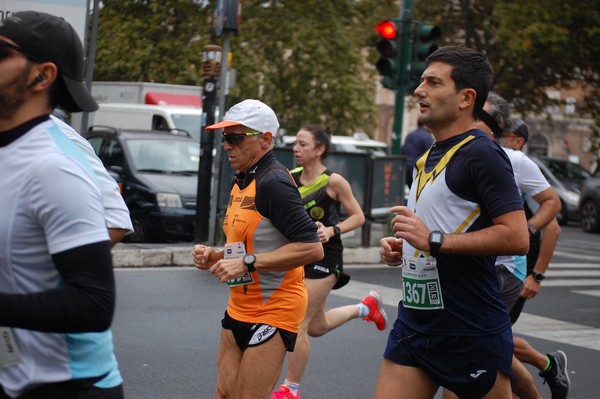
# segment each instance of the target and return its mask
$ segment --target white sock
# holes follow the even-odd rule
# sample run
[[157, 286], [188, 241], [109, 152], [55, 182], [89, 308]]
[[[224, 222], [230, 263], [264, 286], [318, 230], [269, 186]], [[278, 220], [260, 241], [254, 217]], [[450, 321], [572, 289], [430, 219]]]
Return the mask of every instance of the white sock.
[[284, 385], [288, 387], [293, 395], [297, 395], [299, 388], [299, 383], [292, 382], [287, 379], [284, 380]]
[[357, 305], [359, 312], [359, 318], [363, 318], [367, 317], [370, 312], [370, 307], [362, 303], [357, 304]]

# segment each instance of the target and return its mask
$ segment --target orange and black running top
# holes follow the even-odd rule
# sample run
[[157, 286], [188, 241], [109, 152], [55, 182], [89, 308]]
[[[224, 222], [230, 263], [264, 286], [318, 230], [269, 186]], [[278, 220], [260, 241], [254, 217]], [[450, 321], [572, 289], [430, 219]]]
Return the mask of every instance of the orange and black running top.
[[[287, 169], [278, 162], [273, 152], [269, 152], [249, 169], [235, 176], [223, 225], [223, 229], [228, 243], [243, 242], [247, 252], [257, 254], [273, 251], [291, 242], [319, 242], [315, 225], [306, 212], [296, 186]], [[297, 332], [306, 310], [307, 302], [307, 295], [303, 280], [303, 264], [285, 272], [271, 272], [257, 271], [252, 273], [254, 283], [230, 288], [230, 297], [227, 311], [232, 318], [241, 322], [267, 324], [293, 332]]]

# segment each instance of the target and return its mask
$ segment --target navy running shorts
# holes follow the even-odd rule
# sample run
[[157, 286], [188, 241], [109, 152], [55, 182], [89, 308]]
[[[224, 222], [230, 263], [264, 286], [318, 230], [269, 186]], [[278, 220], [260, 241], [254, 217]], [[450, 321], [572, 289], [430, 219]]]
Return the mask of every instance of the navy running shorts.
[[456, 394], [461, 398], [480, 398], [486, 395], [495, 383], [497, 371], [501, 371], [510, 377], [513, 352], [513, 345], [512, 332], [510, 328], [496, 335], [484, 336], [451, 336], [429, 335], [419, 333], [396, 320], [389, 336], [384, 358], [401, 365], [420, 368], [437, 384], [448, 389]]

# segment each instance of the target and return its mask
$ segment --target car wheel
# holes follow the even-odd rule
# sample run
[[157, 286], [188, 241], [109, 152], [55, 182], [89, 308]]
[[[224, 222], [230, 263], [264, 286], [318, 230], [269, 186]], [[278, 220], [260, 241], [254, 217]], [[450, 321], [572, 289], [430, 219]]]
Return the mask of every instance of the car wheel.
[[561, 209], [557, 215], [557, 220], [559, 224], [559, 225], [563, 226], [567, 224], [568, 220], [567, 210], [566, 205], [562, 200], [561, 202]]
[[152, 238], [148, 227], [145, 222], [145, 218], [143, 213], [139, 211], [131, 211], [130, 214], [131, 219], [134, 230], [134, 232], [126, 236], [126, 242], [135, 243], [140, 243], [151, 242]]
[[591, 199], [587, 199], [582, 203], [580, 211], [581, 217], [581, 224], [584, 231], [592, 233], [599, 232], [600, 230], [600, 205]]

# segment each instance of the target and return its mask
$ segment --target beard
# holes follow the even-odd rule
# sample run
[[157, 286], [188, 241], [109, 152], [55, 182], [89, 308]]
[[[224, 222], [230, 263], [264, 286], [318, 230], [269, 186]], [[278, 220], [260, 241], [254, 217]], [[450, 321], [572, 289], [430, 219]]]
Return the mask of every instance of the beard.
[[33, 66], [28, 63], [28, 65], [22, 73], [11, 81], [0, 84], [0, 119], [10, 119], [19, 108], [24, 104], [26, 95], [28, 89], [27, 87], [28, 83], [27, 80]]

